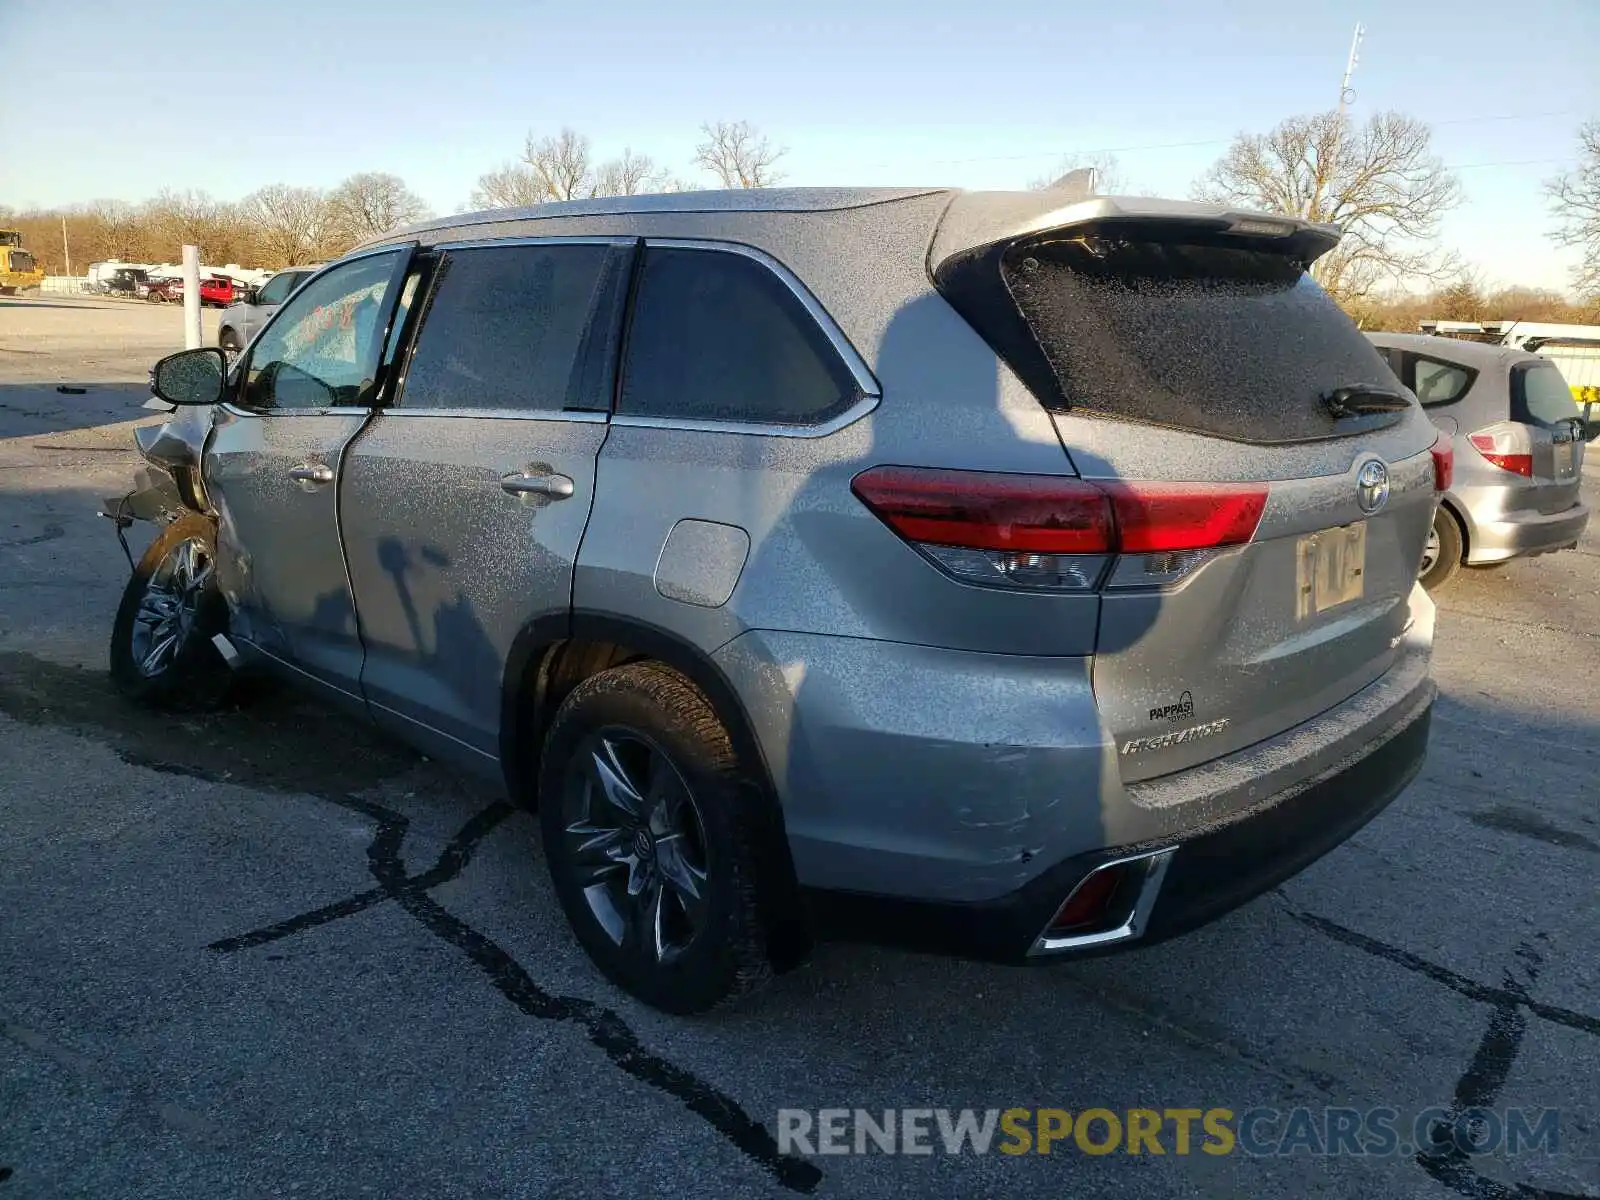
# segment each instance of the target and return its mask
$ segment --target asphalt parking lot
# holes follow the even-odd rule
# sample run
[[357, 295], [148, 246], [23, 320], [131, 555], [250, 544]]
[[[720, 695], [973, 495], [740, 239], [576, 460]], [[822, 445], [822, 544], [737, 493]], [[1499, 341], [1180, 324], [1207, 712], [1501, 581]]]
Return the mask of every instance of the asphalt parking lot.
[[[532, 821], [500, 799], [312, 704], [276, 692], [216, 716], [159, 718], [119, 704], [105, 680], [105, 640], [128, 568], [96, 501], [119, 490], [134, 468], [128, 422], [141, 418], [148, 363], [182, 343], [178, 309], [48, 298], [0, 301], [0, 1198], [711, 1196], [998, 1196], [1600, 1197], [1600, 528], [1575, 551], [1462, 575], [1441, 598], [1435, 671], [1442, 691], [1423, 777], [1369, 828], [1305, 873], [1208, 929], [1144, 951], [1037, 970], [1007, 969], [835, 944], [741, 1009], [693, 1021], [657, 1015], [604, 984], [568, 936], [543, 871]], [[1243, 1155], [1086, 1153], [1066, 1141], [1047, 1154], [779, 1156], [775, 1139], [780, 1108], [1326, 1109], [1415, 1112], [1557, 1108], [1559, 1144], [1524, 1154]]]

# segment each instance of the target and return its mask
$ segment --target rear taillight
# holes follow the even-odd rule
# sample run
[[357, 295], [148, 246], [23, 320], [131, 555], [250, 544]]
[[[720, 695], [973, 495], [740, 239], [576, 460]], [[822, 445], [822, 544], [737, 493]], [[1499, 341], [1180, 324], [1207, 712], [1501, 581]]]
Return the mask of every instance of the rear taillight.
[[1470, 442], [1482, 457], [1491, 464], [1512, 473], [1531, 478], [1533, 473], [1531, 454], [1515, 451], [1513, 437], [1508, 433], [1476, 433], [1469, 436]]
[[1161, 585], [1181, 578], [1218, 548], [1250, 541], [1264, 511], [1268, 489], [1263, 485], [1176, 484], [1114, 481], [1095, 483], [1074, 478], [899, 467], [875, 467], [856, 477], [852, 486], [857, 496], [889, 527], [954, 576], [973, 582], [1052, 591], [1081, 591], [1096, 588], [1105, 578], [1109, 587]]
[[1453, 468], [1454, 460], [1452, 440], [1448, 434], [1440, 433], [1431, 449], [1434, 474], [1434, 487], [1436, 492], [1442, 493], [1450, 489], [1453, 481]]

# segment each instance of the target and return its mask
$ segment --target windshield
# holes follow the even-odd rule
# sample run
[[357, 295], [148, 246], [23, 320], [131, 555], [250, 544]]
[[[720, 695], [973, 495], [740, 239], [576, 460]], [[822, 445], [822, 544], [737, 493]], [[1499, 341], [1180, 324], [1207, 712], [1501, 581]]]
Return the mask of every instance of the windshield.
[[1517, 368], [1513, 378], [1513, 395], [1514, 413], [1518, 420], [1546, 426], [1555, 425], [1581, 416], [1580, 409], [1563, 374], [1554, 365], [1531, 365]]

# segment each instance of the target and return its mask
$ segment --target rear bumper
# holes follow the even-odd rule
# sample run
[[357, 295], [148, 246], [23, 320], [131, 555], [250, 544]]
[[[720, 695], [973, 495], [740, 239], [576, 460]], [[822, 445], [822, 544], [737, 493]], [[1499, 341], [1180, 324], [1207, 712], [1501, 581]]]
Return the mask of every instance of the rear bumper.
[[[1206, 920], [1322, 854], [1393, 798], [1414, 772], [1435, 690], [1429, 675], [1434, 608], [1419, 586], [1409, 596], [1408, 622], [1385, 674], [1324, 712], [1254, 744], [1194, 767], [1140, 782], [1123, 782], [1117, 743], [1099, 716], [1089, 659], [979, 654], [865, 639], [766, 631], [749, 631], [715, 653], [717, 665], [742, 702], [780, 801], [793, 868], [822, 929], [927, 945], [926, 927], [943, 927], [942, 947], [985, 957], [1022, 958], [1075, 883], [1094, 865], [1156, 849], [1178, 847], [1160, 894], [1190, 897], [1181, 907]], [[1228, 876], [1242, 882], [1239, 896], [1197, 887], [1192, 873], [1242, 837], [1246, 862], [1229, 861]], [[1184, 923], [1168, 899], [1119, 941], [1132, 941], [1147, 925], [1153, 937]], [[1360, 765], [1421, 721], [1420, 732], [1366, 769]], [[1290, 804], [1313, 790], [1320, 799]], [[1247, 838], [1246, 824], [1267, 832]]]
[[[1064, 860], [1011, 894], [979, 903], [942, 903], [811, 888], [806, 897], [819, 934], [1000, 962], [1048, 961], [1150, 944], [1202, 926], [1289, 878], [1346, 840], [1392, 802], [1416, 776], [1425, 758], [1433, 701], [1431, 687], [1421, 705], [1387, 736], [1321, 778], [1273, 797], [1243, 816], [1219, 827], [1145, 845], [1110, 848]], [[1167, 848], [1173, 850], [1147, 910], [1139, 915], [1139, 935], [1080, 948], [1041, 950], [1041, 933], [1072, 888], [1095, 868], [1110, 861]]]
[[1467, 508], [1470, 520], [1466, 563], [1476, 565], [1500, 562], [1517, 557], [1537, 555], [1571, 547], [1578, 541], [1589, 520], [1589, 507], [1581, 501], [1564, 510], [1550, 515], [1531, 511], [1483, 515], [1479, 509]]

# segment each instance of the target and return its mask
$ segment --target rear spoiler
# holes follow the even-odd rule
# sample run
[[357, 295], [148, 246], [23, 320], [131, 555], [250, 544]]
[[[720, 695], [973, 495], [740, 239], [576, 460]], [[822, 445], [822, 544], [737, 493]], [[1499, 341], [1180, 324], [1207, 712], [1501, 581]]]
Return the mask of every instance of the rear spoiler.
[[1096, 197], [1062, 205], [1060, 193], [1044, 192], [968, 192], [959, 194], [951, 203], [934, 238], [929, 257], [929, 269], [936, 274], [944, 263], [957, 256], [968, 257], [1041, 233], [1070, 230], [1074, 227], [1129, 224], [1150, 227], [1188, 227], [1195, 231], [1234, 235], [1257, 246], [1281, 251], [1307, 266], [1336, 246], [1342, 235], [1338, 225], [1313, 223], [1292, 216], [1227, 209], [1221, 206], [1147, 198]]

